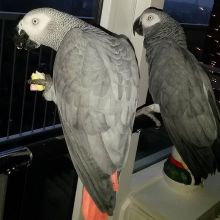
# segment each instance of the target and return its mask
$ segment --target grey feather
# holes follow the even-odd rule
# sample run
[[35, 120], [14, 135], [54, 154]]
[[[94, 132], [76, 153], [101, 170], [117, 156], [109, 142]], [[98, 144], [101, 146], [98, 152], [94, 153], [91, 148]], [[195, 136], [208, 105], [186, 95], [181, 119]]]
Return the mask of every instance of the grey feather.
[[[82, 181], [88, 189], [89, 193], [94, 196], [95, 201], [102, 210], [112, 214], [113, 208], [115, 204], [115, 194], [112, 189], [110, 175], [115, 171], [121, 169], [127, 154], [132, 127], [130, 121], [133, 121], [136, 108], [137, 96], [138, 71], [134, 54], [127, 42], [120, 39], [116, 39], [111, 36], [107, 35], [98, 36], [93, 33], [72, 29], [65, 37], [61, 45], [57, 54], [54, 69], [54, 85], [56, 92], [57, 103], [65, 132], [67, 138], [73, 137], [67, 144], [74, 162], [75, 153], [84, 159], [76, 162]], [[127, 79], [130, 83], [130, 91], [127, 90]], [[119, 42], [115, 48], [115, 41]], [[105, 197], [108, 192], [109, 198]], [[91, 174], [94, 178], [90, 179]], [[101, 176], [97, 175], [101, 172]], [[82, 150], [84, 151], [82, 156]]]
[[[207, 177], [207, 173], [213, 173], [216, 167], [214, 154], [211, 147], [217, 138], [217, 129], [216, 120], [213, 114], [212, 108], [216, 108], [216, 106], [211, 106], [207, 97], [207, 93], [212, 91], [210, 83], [208, 78], [193, 56], [187, 51], [179, 46], [173, 41], [161, 41], [157, 46], [161, 48], [156, 52], [152, 62], [151, 75], [149, 83], [150, 87], [150, 91], [153, 96], [154, 101], [160, 105], [161, 114], [169, 134], [174, 143], [184, 160], [195, 176]], [[195, 160], [191, 161], [194, 156]], [[161, 69], [163, 69], [162, 75], [161, 73]]]

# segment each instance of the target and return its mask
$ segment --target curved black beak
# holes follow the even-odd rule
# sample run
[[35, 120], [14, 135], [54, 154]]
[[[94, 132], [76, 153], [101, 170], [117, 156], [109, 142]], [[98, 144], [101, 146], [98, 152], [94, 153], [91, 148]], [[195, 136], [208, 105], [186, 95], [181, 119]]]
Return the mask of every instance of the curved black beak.
[[21, 30], [19, 34], [18, 29], [17, 27], [14, 34], [14, 42], [17, 48], [19, 49], [23, 49], [28, 50], [38, 48], [39, 46], [38, 44], [30, 40], [29, 37], [25, 31]]
[[133, 33], [135, 36], [135, 32], [139, 34], [139, 35], [143, 35], [143, 30], [142, 25], [140, 19], [140, 17], [138, 17], [135, 21], [133, 25]]

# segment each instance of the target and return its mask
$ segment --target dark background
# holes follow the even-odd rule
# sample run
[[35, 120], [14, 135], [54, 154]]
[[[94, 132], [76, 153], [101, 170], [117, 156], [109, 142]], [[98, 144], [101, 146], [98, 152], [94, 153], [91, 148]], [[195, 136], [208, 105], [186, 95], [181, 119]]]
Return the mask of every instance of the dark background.
[[21, 13], [25, 13], [32, 9], [42, 7], [50, 7], [78, 16], [93, 17], [96, 15], [97, 11], [98, 3], [100, 1], [92, 0], [15, 0], [17, 1], [11, 0], [1, 0], [0, 3], [0, 11], [17, 12]]

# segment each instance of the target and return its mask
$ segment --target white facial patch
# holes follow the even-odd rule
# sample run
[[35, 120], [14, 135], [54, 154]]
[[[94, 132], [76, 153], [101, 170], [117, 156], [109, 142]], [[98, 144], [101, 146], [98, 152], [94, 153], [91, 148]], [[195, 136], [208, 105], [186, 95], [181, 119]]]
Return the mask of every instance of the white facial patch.
[[35, 37], [41, 35], [44, 30], [47, 26], [51, 19], [50, 18], [50, 17], [42, 13], [39, 12], [37, 13], [26, 14], [22, 20], [19, 23], [17, 27], [18, 27], [18, 31], [19, 35], [22, 29], [23, 30], [26, 32], [30, 39], [36, 41], [37, 38]]
[[140, 19], [141, 22], [144, 29], [145, 28], [150, 27], [161, 21], [158, 15], [157, 15], [153, 13], [145, 13], [147, 14], [143, 14]]

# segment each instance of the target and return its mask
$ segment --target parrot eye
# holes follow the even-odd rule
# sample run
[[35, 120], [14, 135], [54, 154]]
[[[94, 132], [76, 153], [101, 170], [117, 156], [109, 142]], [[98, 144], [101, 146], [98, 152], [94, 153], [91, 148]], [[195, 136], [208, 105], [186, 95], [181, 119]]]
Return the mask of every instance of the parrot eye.
[[36, 25], [39, 23], [39, 20], [35, 18], [32, 20], [32, 22], [35, 26]]
[[153, 16], [151, 15], [150, 14], [147, 18], [148, 22], [149, 21], [153, 20]]

